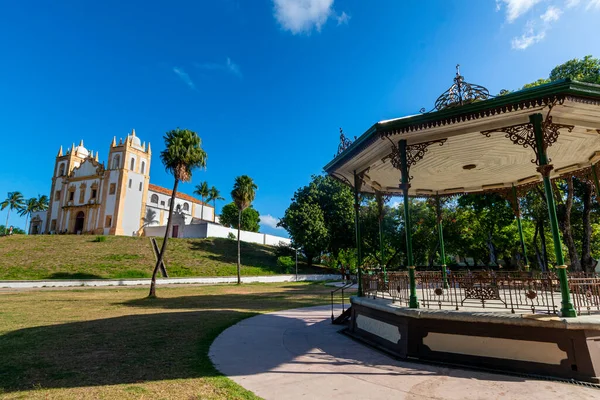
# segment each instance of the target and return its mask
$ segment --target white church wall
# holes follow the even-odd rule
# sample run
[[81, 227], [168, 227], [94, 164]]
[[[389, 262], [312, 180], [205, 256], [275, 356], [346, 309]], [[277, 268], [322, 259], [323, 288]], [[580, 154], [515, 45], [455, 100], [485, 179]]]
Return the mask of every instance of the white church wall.
[[[103, 190], [107, 190], [107, 195], [105, 205], [105, 216], [111, 216], [114, 225], [115, 222], [115, 213], [116, 197], [118, 190], [118, 182], [120, 174], [118, 170], [111, 170], [109, 173], [109, 177], [104, 186]], [[110, 194], [110, 184], [115, 184], [115, 194]], [[105, 234], [109, 234], [110, 228], [105, 228]], [[102, 221], [100, 226], [104, 227], [104, 221]], [[122, 189], [125, 190], [125, 188]]]
[[[141, 208], [143, 196], [144, 184], [144, 175], [130, 171], [129, 170], [125, 188], [121, 188], [126, 192], [124, 200], [124, 205], [122, 219], [122, 227], [124, 235], [129, 236], [136, 235], [140, 227], [141, 213]], [[130, 162], [129, 158], [126, 162]]]
[[95, 175], [97, 167], [93, 165], [93, 163], [89, 160], [85, 160], [80, 166], [79, 168], [75, 169], [73, 173], [74, 177], [79, 177]]

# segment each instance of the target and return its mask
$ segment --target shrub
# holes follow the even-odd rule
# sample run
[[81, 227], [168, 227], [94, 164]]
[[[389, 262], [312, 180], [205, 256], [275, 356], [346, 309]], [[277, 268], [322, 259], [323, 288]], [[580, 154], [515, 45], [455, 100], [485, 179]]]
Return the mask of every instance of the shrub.
[[280, 268], [282, 273], [291, 273], [295, 271], [295, 260], [291, 258], [293, 257], [287, 256], [279, 256], [277, 259], [277, 264]]
[[237, 239], [236, 235], [231, 232], [229, 232], [228, 237], [228, 239], [234, 240], [238, 240]]
[[95, 242], [105, 242], [106, 240], [106, 236], [96, 236], [94, 240], [92, 241]]
[[290, 257], [295, 256], [295, 249], [283, 242], [279, 242], [274, 248], [275, 255], [278, 257], [283, 257], [288, 256]]

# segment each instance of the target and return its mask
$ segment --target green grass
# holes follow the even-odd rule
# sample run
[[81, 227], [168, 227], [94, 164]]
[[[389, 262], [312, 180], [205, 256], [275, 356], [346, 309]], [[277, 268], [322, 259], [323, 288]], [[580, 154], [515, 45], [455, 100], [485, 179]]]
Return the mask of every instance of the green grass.
[[[149, 238], [114, 236], [106, 236], [104, 241], [97, 241], [95, 236], [59, 235], [38, 235], [32, 236], [15, 235], [0, 238], [0, 280], [48, 279], [123, 278], [150, 278], [155, 261]], [[210, 276], [236, 276], [237, 242], [227, 239], [210, 239], [170, 239], [166, 256], [167, 269], [171, 277]], [[242, 275], [268, 275], [286, 273], [285, 267], [278, 264], [273, 247], [242, 242]], [[305, 264], [299, 263], [299, 273], [327, 273], [325, 269], [317, 267], [308, 268]], [[160, 246], [163, 240], [157, 240]]]
[[158, 299], [146, 299], [147, 288], [57, 290], [17, 292], [0, 292], [0, 398], [64, 399], [96, 398], [111, 399], [256, 399], [254, 395], [220, 374], [211, 363], [208, 356], [209, 347], [219, 333], [242, 319], [264, 312], [327, 303], [331, 289], [320, 284], [289, 283], [285, 284], [259, 284], [235, 286], [197, 286], [158, 288]]

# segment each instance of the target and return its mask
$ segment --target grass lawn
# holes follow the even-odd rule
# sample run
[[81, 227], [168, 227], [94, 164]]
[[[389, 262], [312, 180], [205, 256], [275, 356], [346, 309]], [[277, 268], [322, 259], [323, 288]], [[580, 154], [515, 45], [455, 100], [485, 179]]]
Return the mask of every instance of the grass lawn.
[[[146, 278], [151, 276], [155, 261], [149, 238], [114, 236], [107, 236], [105, 242], [94, 242], [95, 236], [81, 235], [15, 235], [8, 237], [0, 237], [0, 280], [92, 278]], [[170, 277], [209, 276], [236, 276], [237, 244], [234, 240], [210, 238], [208, 239], [170, 239], [166, 256], [167, 269]], [[242, 242], [242, 275], [271, 275], [291, 272], [277, 265], [277, 258], [272, 247]], [[327, 273], [325, 269], [317, 267], [308, 268], [305, 264], [299, 263], [299, 273]], [[163, 240], [158, 240], [160, 246]]]
[[13, 292], [0, 292], [0, 398], [15, 399], [25, 398], [42, 399], [183, 399], [254, 399], [254, 395], [218, 373], [208, 358], [209, 345], [221, 331], [244, 318], [264, 312], [328, 303], [331, 288], [315, 283], [288, 283], [216, 286], [158, 287], [158, 299], [146, 299], [147, 288], [56, 290]]

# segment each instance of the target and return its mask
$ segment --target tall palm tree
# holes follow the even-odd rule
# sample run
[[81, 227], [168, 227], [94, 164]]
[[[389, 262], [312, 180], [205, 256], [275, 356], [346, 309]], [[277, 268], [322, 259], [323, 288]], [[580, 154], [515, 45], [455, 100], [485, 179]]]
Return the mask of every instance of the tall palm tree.
[[238, 209], [238, 233], [237, 237], [238, 241], [237, 276], [238, 280], [237, 284], [241, 284], [241, 276], [240, 272], [241, 262], [240, 230], [241, 224], [241, 218], [243, 210], [250, 207], [255, 198], [255, 193], [258, 188], [257, 186], [250, 177], [246, 175], [236, 177], [231, 195]]
[[44, 211], [48, 210], [49, 206], [49, 200], [48, 196], [44, 195], [38, 195], [37, 202], [37, 211]]
[[201, 140], [197, 133], [186, 129], [178, 129], [167, 132], [164, 137], [165, 144], [165, 148], [160, 154], [161, 160], [166, 170], [174, 176], [174, 186], [172, 191], [167, 224], [164, 238], [159, 256], [157, 258], [157, 262], [153, 271], [150, 290], [149, 297], [156, 297], [156, 276], [160, 266], [164, 259], [168, 238], [172, 225], [172, 218], [178, 185], [180, 181], [186, 182], [190, 180], [192, 176], [192, 171], [196, 168], [206, 168], [207, 153], [201, 148]]
[[216, 201], [219, 200], [226, 200], [220, 195], [220, 191], [214, 186], [212, 186], [209, 190], [209, 194], [207, 200], [209, 202], [213, 201], [213, 222], [217, 221], [216, 220]]
[[197, 184], [193, 193], [201, 197], [202, 198], [201, 211], [201, 220], [203, 220], [203, 211], [205, 200], [209, 195], [210, 194], [210, 190], [207, 182], [206, 181], [202, 182], [198, 185]]
[[26, 216], [25, 229], [27, 235], [29, 231], [28, 226], [28, 221], [32, 213], [37, 212], [38, 210], [38, 199], [34, 197], [27, 200], [24, 205], [17, 213], [21, 216]]
[[7, 199], [3, 201], [0, 205], [0, 210], [5, 210], [3, 209], [8, 208], [4, 234], [6, 235], [8, 229], [8, 225], [10, 213], [10, 211], [18, 211], [22, 209], [25, 205], [25, 201], [21, 192], [16, 191], [14, 192], [9, 192]]

